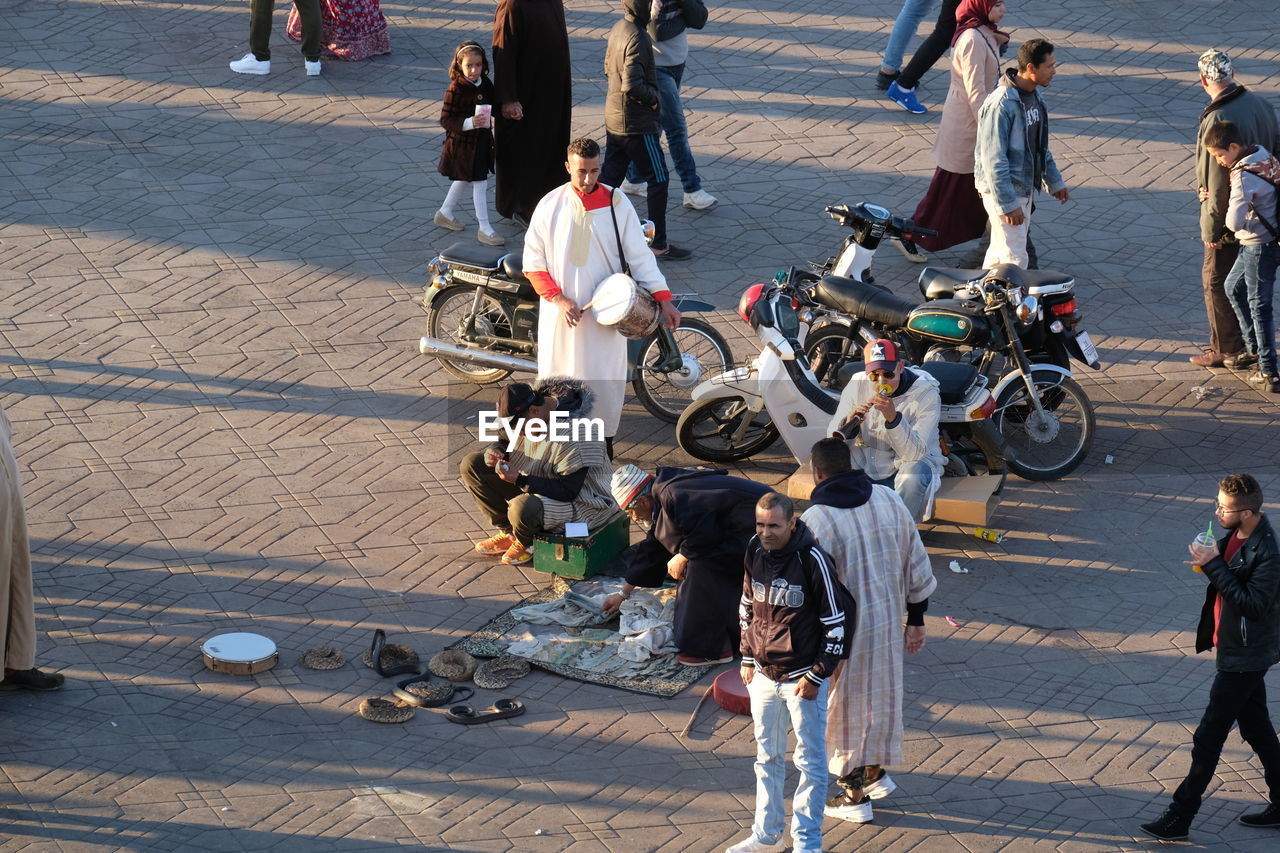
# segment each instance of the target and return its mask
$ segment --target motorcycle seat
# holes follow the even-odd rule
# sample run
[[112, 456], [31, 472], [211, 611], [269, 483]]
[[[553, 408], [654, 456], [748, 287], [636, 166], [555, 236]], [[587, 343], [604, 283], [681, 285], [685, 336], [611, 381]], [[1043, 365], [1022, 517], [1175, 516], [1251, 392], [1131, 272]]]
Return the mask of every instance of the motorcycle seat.
[[491, 271], [497, 271], [507, 250], [497, 250], [464, 242], [459, 242], [451, 245], [440, 253], [441, 260], [452, 265], [462, 266]]
[[856, 316], [871, 323], [896, 328], [905, 326], [908, 315], [917, 303], [897, 296], [883, 286], [867, 283], [844, 277], [828, 275], [822, 277], [816, 285], [813, 292], [815, 298], [819, 303]]
[[[938, 381], [940, 401], [942, 405], [955, 405], [963, 402], [967, 391], [978, 373], [977, 367], [971, 364], [952, 362], [932, 361], [919, 365], [920, 369], [929, 374]], [[833, 384], [833, 389], [842, 391], [852, 377], [865, 369], [865, 364], [860, 361], [851, 361], [841, 367]]]
[[939, 385], [940, 400], [943, 405], [955, 405], [963, 402], [967, 392], [978, 372], [976, 365], [960, 362], [928, 361], [918, 366], [938, 381]]
[[965, 268], [948, 268], [927, 266], [921, 272], [918, 278], [919, 291], [929, 299], [949, 298], [953, 296], [957, 287], [980, 278], [988, 271], [984, 268], [971, 269]]
[[522, 264], [522, 256], [516, 253], [512, 252], [503, 256], [501, 260], [501, 265], [503, 273], [509, 278], [515, 281], [523, 283], [529, 281], [523, 273]]

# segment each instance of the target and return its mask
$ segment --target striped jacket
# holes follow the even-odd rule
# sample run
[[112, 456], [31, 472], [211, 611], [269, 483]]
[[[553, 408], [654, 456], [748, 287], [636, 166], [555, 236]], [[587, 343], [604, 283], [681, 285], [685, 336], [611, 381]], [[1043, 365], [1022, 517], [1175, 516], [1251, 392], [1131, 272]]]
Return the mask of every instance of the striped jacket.
[[743, 593], [739, 606], [742, 665], [757, 668], [772, 681], [793, 681], [803, 677], [821, 685], [832, 675], [840, 661], [847, 657], [847, 635], [852, 632], [853, 599], [837, 580], [830, 556], [820, 548], [804, 523], [799, 521], [787, 545], [776, 551], [766, 550], [755, 535], [747, 545]]

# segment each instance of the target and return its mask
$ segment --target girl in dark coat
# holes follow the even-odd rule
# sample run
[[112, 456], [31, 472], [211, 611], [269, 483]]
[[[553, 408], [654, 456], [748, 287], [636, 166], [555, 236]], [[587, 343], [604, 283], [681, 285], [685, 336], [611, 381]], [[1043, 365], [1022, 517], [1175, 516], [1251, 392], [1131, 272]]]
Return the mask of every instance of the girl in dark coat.
[[483, 49], [476, 41], [467, 41], [459, 45], [449, 69], [451, 82], [444, 96], [440, 122], [447, 132], [438, 171], [453, 181], [443, 204], [434, 217], [435, 225], [460, 232], [465, 227], [453, 218], [454, 209], [470, 187], [478, 224], [477, 239], [484, 245], [501, 246], [505, 241], [493, 231], [489, 221], [487, 203], [487, 178], [493, 167], [492, 109], [494, 102], [494, 87], [488, 76], [489, 66]]

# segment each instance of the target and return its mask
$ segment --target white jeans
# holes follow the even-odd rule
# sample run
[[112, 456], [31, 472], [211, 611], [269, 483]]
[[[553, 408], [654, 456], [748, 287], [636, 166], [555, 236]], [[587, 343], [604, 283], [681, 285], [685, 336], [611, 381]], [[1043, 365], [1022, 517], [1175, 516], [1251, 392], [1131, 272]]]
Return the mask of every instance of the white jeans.
[[1031, 197], [1018, 197], [1018, 201], [1023, 213], [1023, 222], [1019, 225], [1009, 225], [1000, 218], [1002, 213], [994, 194], [982, 193], [982, 201], [988, 215], [991, 227], [991, 240], [982, 265], [987, 268], [999, 263], [1012, 263], [1024, 268], [1028, 265], [1029, 259], [1026, 247], [1031, 215]]

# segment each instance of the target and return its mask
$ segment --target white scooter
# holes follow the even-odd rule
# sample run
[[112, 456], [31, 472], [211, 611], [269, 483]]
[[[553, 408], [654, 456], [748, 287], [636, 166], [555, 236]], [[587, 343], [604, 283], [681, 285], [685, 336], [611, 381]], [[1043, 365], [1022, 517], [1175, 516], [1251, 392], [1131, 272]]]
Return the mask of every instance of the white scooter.
[[[800, 277], [795, 270], [772, 285], [754, 284], [739, 301], [738, 314], [755, 329], [763, 347], [750, 365], [728, 371], [702, 382], [692, 393], [693, 400], [677, 422], [677, 440], [682, 449], [697, 458], [713, 462], [738, 462], [768, 448], [780, 435], [797, 462], [807, 459], [812, 445], [829, 434], [829, 425], [839, 403], [839, 389], [860, 366], [852, 363], [844, 367], [843, 380], [828, 388], [812, 373], [799, 341], [802, 323], [810, 322], [815, 304], [810, 294], [795, 281]], [[974, 473], [980, 467], [997, 474], [1004, 471], [1003, 441], [985, 420], [997, 406], [984, 378], [972, 364], [932, 361], [920, 366], [939, 381], [942, 409], [940, 419], [940, 435], [948, 451], [948, 472], [959, 474]]]

